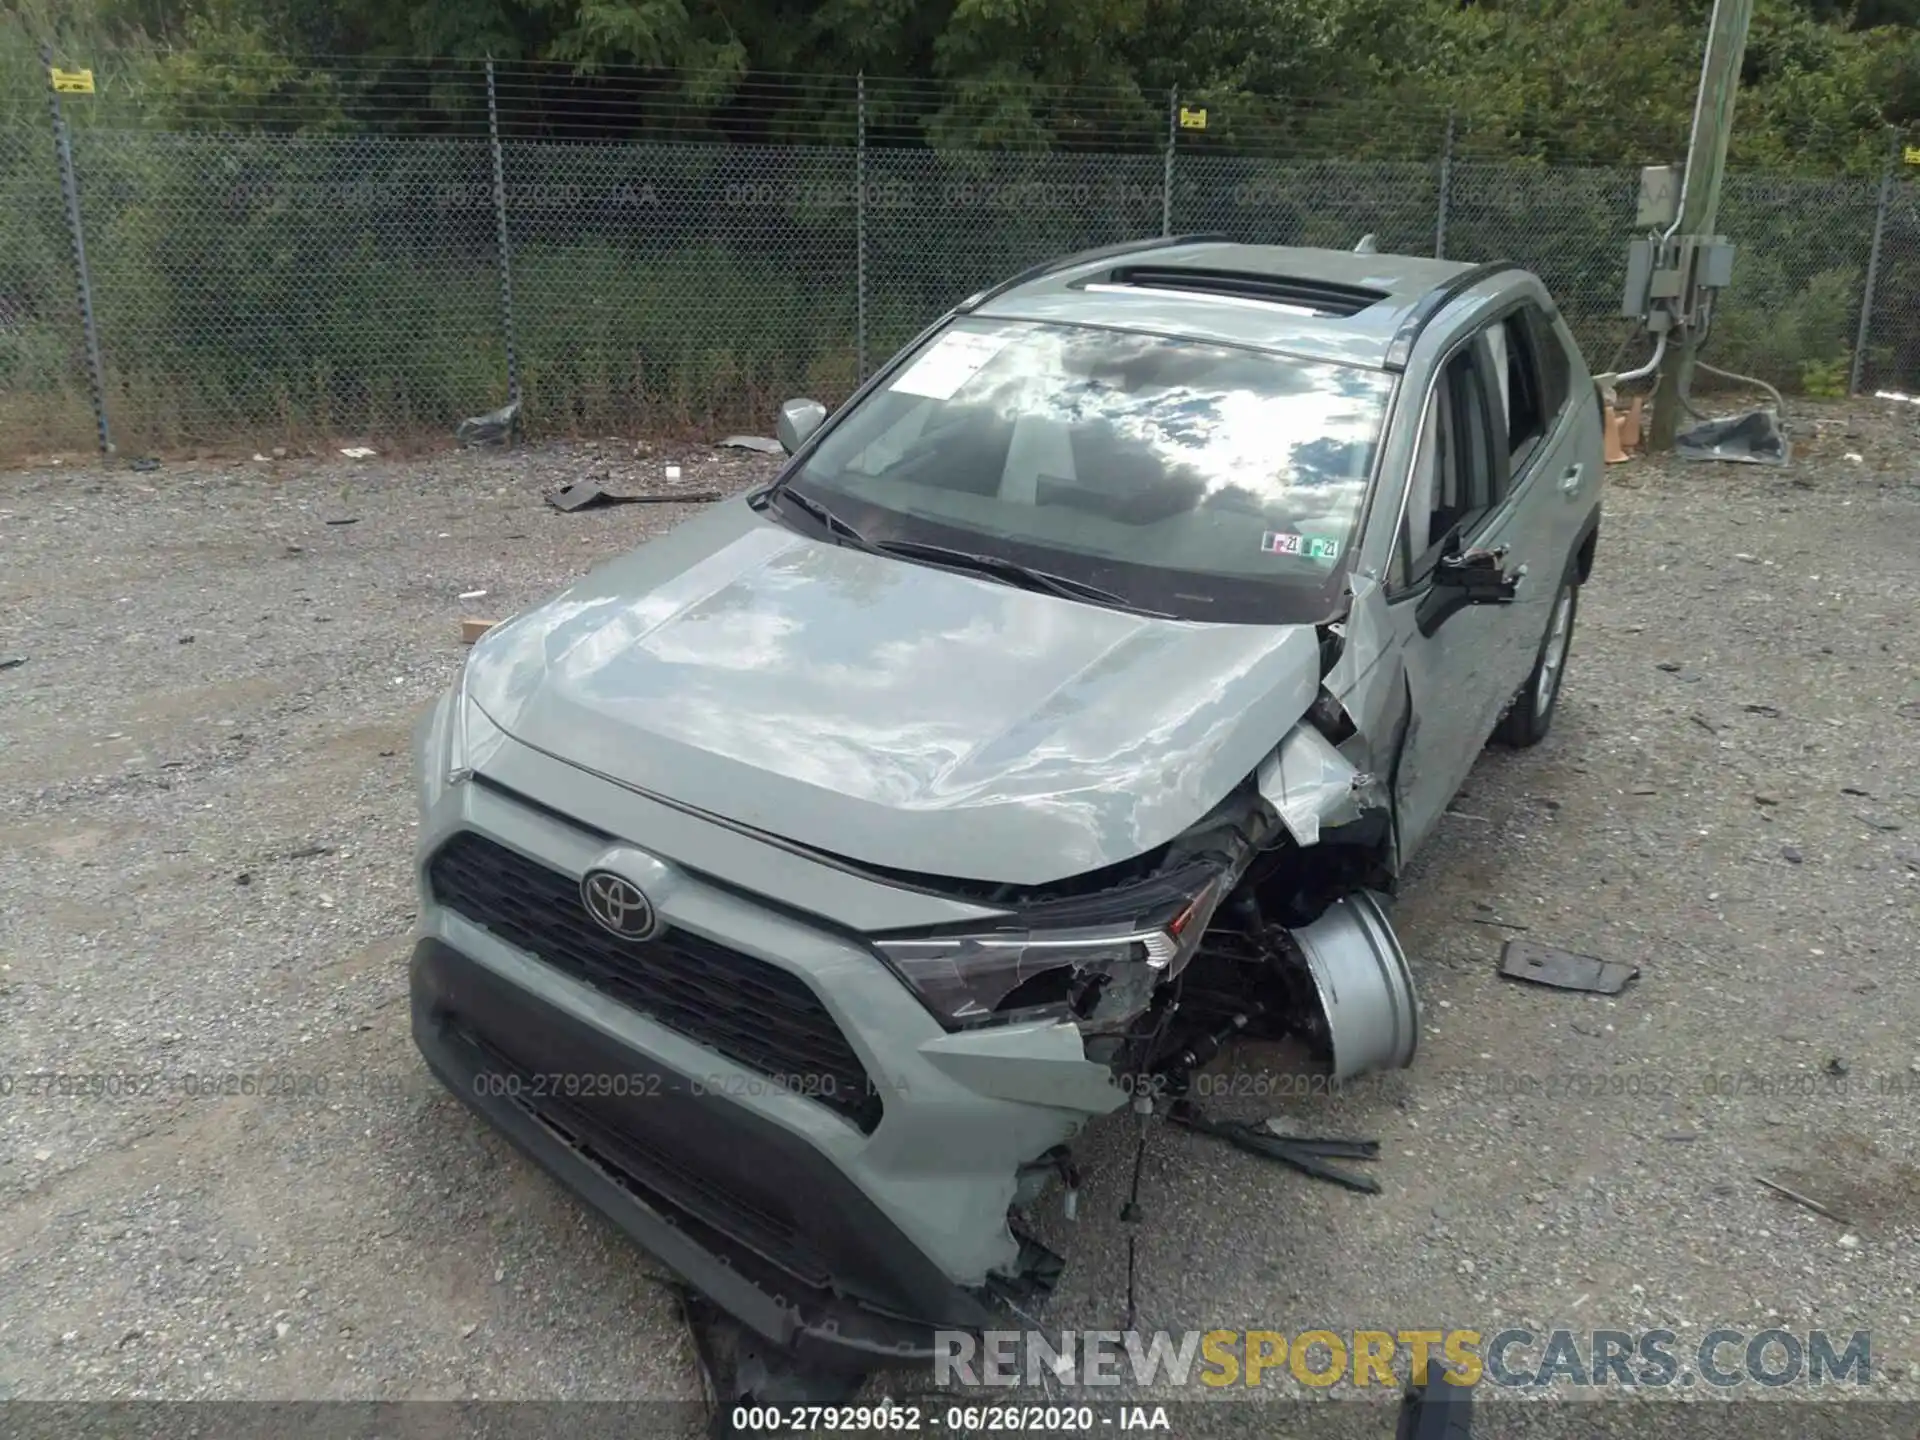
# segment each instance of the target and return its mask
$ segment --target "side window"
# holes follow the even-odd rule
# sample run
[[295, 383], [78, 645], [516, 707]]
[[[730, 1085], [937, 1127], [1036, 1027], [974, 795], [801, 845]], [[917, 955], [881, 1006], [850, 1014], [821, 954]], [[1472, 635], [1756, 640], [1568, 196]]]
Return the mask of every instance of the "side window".
[[1405, 524], [1391, 578], [1401, 584], [1420, 580], [1430, 571], [1450, 536], [1467, 534], [1494, 504], [1501, 466], [1496, 463], [1495, 447], [1499, 442], [1495, 419], [1498, 397], [1489, 388], [1476, 345], [1465, 346], [1448, 361], [1437, 380], [1423, 423], [1408, 492]]
[[1505, 317], [1489, 332], [1496, 365], [1500, 373], [1503, 404], [1501, 408], [1510, 475], [1520, 475], [1547, 435], [1554, 412], [1545, 402], [1534, 332], [1527, 321], [1530, 305]]
[[1501, 415], [1505, 433], [1509, 475], [1518, 475], [1531, 462], [1567, 403], [1570, 384], [1570, 369], [1565, 348], [1550, 319], [1536, 305], [1526, 304], [1506, 317], [1488, 334], [1501, 387]]

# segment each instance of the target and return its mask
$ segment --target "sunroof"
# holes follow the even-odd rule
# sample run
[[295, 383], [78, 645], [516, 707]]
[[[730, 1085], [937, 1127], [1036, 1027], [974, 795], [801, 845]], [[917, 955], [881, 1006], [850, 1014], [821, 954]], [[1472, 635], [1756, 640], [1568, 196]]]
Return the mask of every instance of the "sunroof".
[[1111, 274], [1109, 283], [1165, 290], [1173, 290], [1259, 301], [1310, 311], [1317, 315], [1335, 318], [1351, 316], [1389, 297], [1386, 291], [1331, 282], [1261, 274], [1161, 265], [1139, 265], [1118, 268]]

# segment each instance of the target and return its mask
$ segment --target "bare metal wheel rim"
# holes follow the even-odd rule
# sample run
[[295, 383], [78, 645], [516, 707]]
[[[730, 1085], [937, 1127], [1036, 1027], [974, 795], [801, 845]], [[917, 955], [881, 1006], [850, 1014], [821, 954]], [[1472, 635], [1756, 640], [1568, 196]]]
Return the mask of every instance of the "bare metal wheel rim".
[[1542, 718], [1552, 706], [1568, 649], [1574, 593], [1570, 587], [1563, 590], [1555, 604], [1546, 646], [1541, 659], [1540, 674], [1535, 697], [1535, 714]]

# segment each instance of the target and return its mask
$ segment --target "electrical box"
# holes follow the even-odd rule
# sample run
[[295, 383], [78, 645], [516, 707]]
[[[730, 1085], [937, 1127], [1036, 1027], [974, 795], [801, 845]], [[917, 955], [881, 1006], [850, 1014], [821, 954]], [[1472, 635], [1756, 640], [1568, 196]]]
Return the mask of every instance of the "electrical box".
[[1730, 284], [1736, 247], [1720, 237], [1701, 241], [1696, 266], [1696, 285], [1708, 289], [1724, 289]]
[[1635, 224], [1640, 229], [1666, 229], [1675, 224], [1679, 216], [1681, 178], [1679, 166], [1651, 166], [1642, 168]]
[[1638, 318], [1645, 316], [1649, 307], [1651, 278], [1653, 267], [1653, 246], [1650, 240], [1644, 238], [1630, 241], [1621, 313], [1623, 317]]

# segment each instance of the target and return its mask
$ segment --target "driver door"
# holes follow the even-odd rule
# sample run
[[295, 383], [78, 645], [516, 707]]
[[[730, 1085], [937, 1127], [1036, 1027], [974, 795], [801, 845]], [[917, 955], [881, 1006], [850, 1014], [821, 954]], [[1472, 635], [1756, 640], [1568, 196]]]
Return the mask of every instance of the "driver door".
[[1397, 544], [1388, 566], [1388, 603], [1405, 661], [1411, 704], [1410, 721], [1394, 785], [1401, 855], [1411, 858], [1431, 832], [1476, 761], [1509, 698], [1526, 677], [1533, 658], [1527, 637], [1529, 604], [1472, 604], [1440, 616], [1447, 593], [1433, 579], [1443, 555], [1474, 549], [1495, 550], [1512, 540], [1514, 507], [1506, 503], [1509, 476], [1500, 370], [1484, 333], [1475, 333], [1457, 346], [1443, 362], [1421, 421]]

